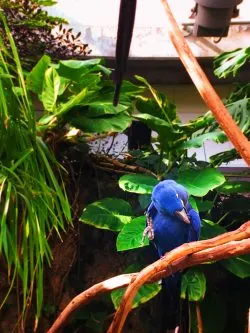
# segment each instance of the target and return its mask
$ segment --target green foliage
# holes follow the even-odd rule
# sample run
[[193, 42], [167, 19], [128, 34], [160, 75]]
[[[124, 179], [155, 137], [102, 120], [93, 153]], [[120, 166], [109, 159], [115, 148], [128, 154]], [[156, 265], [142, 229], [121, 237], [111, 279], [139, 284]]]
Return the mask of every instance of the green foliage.
[[198, 198], [196, 198], [196, 202], [197, 206], [199, 212], [206, 212], [213, 208], [213, 202], [208, 200], [201, 200]]
[[211, 221], [204, 219], [202, 221], [201, 230], [200, 239], [203, 240], [211, 238], [218, 236], [218, 235], [226, 232], [225, 228], [224, 228], [218, 224], [215, 223]]
[[121, 251], [133, 249], [141, 247], [149, 244], [149, 242], [147, 238], [146, 237], [144, 241], [142, 237], [145, 227], [145, 216], [140, 216], [135, 218], [129, 223], [124, 226], [118, 235], [116, 244], [117, 250], [117, 251]]
[[[64, 171], [42, 138], [36, 135], [36, 117], [27, 87], [15, 43], [6, 24], [5, 18], [1, 15], [1, 21], [4, 26], [6, 35], [11, 49], [11, 53], [7, 52], [2, 37], [0, 41], [0, 71], [3, 75], [0, 81], [0, 110], [1, 142], [0, 155], [1, 159], [0, 172], [1, 195], [0, 210], [2, 214], [0, 220], [0, 254], [6, 261], [11, 282], [9, 291], [6, 296], [1, 302], [0, 307], [4, 305], [17, 277], [22, 289], [20, 294], [23, 299], [21, 307], [21, 321], [24, 317], [34, 294], [36, 299], [36, 315], [38, 320], [41, 313], [43, 298], [43, 279], [44, 265], [51, 262], [52, 255], [49, 243], [49, 236], [55, 230], [60, 237], [61, 230], [65, 230], [65, 222], [71, 222], [71, 215], [70, 206], [63, 187], [59, 185], [60, 173]], [[12, 63], [7, 62], [12, 57]]]
[[[133, 300], [132, 307], [133, 309], [138, 307], [142, 304], [145, 303], [154, 297], [159, 293], [161, 289], [161, 285], [158, 283], [154, 283], [150, 284], [146, 284], [141, 287], [138, 291], [134, 299]], [[111, 296], [115, 309], [117, 309], [122, 299], [126, 289], [125, 288], [121, 288], [111, 293]]]
[[148, 175], [140, 174], [132, 175], [134, 174], [128, 174], [130, 175], [125, 175], [120, 178], [119, 181], [119, 187], [125, 191], [131, 192], [139, 194], [151, 194], [154, 186], [159, 182], [153, 177]]
[[197, 148], [202, 147], [203, 143], [207, 140], [211, 140], [216, 142], [218, 143], [222, 143], [226, 141], [227, 141], [227, 139], [224, 133], [220, 131], [216, 131], [212, 132], [199, 135], [191, 139], [186, 141], [182, 144], [181, 144], [180, 148], [185, 149], [193, 148]]
[[84, 210], [80, 218], [84, 223], [92, 225], [98, 228], [111, 230], [116, 231], [121, 230], [124, 226], [124, 224], [129, 223], [132, 219], [132, 211], [131, 207], [129, 203], [121, 199], [113, 198], [108, 198], [95, 202], [87, 206]]
[[[106, 76], [111, 72], [101, 64], [104, 62], [100, 59], [81, 60], [69, 60], [59, 61], [57, 65], [53, 64], [48, 56], [43, 56], [32, 70], [27, 76], [27, 85], [30, 91], [36, 94], [45, 108], [43, 114], [38, 121], [39, 130], [45, 131], [52, 130], [57, 131], [68, 126], [76, 128], [82, 131], [82, 136], [90, 133], [121, 132], [127, 128], [131, 122], [130, 110], [131, 102], [135, 95], [143, 91], [143, 88], [131, 84], [125, 81], [124, 86], [121, 92], [121, 103], [116, 107], [113, 106], [112, 101], [113, 87]], [[82, 138], [77, 133], [77, 139], [79, 142]]]
[[[156, 283], [146, 284], [141, 287], [138, 291], [132, 303], [132, 308], [135, 308], [148, 301], [154, 297], [159, 293], [161, 289], [161, 285], [157, 281]], [[111, 292], [111, 298], [115, 309], [117, 309], [120, 303], [126, 289], [122, 288]], [[135, 264], [130, 266], [126, 269], [124, 273], [130, 273], [137, 272], [141, 267], [137, 265], [139, 264]]]
[[[240, 256], [233, 258], [228, 258], [230, 259], [220, 261], [220, 264], [229, 271], [235, 275], [241, 278], [243, 278], [250, 277], [250, 255], [242, 255], [244, 256]], [[208, 239], [219, 235], [226, 232], [225, 228], [219, 225], [207, 220], [203, 220], [202, 223], [201, 234], [200, 239]]]
[[229, 194], [238, 193], [249, 193], [250, 191], [250, 183], [245, 181], [226, 181], [223, 185], [219, 186], [216, 190], [221, 193]]
[[232, 73], [234, 77], [238, 72], [239, 69], [249, 60], [250, 56], [250, 47], [245, 47], [247, 48], [240, 48], [233, 51], [228, 52], [224, 52], [214, 59], [214, 64], [215, 68], [214, 72], [219, 78], [223, 78], [227, 77], [227, 76]]
[[221, 261], [221, 264], [229, 271], [235, 275], [241, 278], [245, 278], [250, 277], [250, 255], [244, 255], [234, 258], [230, 258], [226, 260]]
[[179, 151], [175, 148], [182, 142], [187, 139], [187, 134], [183, 129], [180, 121], [177, 114], [175, 105], [171, 103], [165, 95], [160, 92], [156, 91], [143, 77], [136, 76], [136, 78], [146, 86], [149, 90], [153, 98], [148, 98], [142, 97], [137, 99], [136, 108], [140, 113], [133, 116], [138, 119], [144, 123], [151, 129], [157, 132], [158, 135], [157, 140], [159, 143], [159, 149], [168, 153], [168, 155], [172, 154], [176, 159], [180, 156]]
[[189, 194], [199, 197], [203, 197], [210, 191], [221, 185], [225, 182], [225, 178], [222, 173], [220, 173], [217, 169], [211, 168], [206, 168], [198, 170], [192, 169], [186, 170], [180, 173], [178, 178], [178, 182], [182, 184], [187, 190]]
[[200, 268], [198, 267], [197, 267], [189, 269], [186, 273], [184, 273], [182, 277], [181, 288], [181, 298], [186, 298], [190, 301], [195, 301], [195, 302], [203, 300], [205, 296], [206, 290], [206, 278], [204, 274]]
[[[168, 100], [166, 96], [156, 90], [143, 78], [136, 77], [149, 91], [152, 97], [145, 97], [141, 95], [136, 95], [136, 113], [131, 116], [141, 121], [157, 134], [152, 145], [152, 150], [141, 150], [130, 152], [137, 164], [156, 173], [156, 177], [140, 174], [130, 174], [122, 176], [119, 180], [119, 186], [124, 191], [138, 194], [138, 203], [144, 212], [150, 202], [150, 196], [154, 186], [158, 183], [158, 179], [175, 179], [181, 184], [185, 186], [191, 196], [189, 200], [193, 207], [205, 217], [202, 221], [201, 239], [209, 239], [227, 231], [221, 224], [224, 216], [216, 223], [210, 221], [212, 211], [216, 202], [216, 198], [221, 195], [229, 195], [239, 192], [243, 193], [249, 191], [249, 184], [245, 182], [228, 182], [225, 177], [216, 167], [222, 163], [238, 157], [234, 151], [224, 152], [211, 157], [212, 164], [199, 162], [193, 157], [187, 159], [187, 149], [201, 147], [207, 139], [220, 143], [225, 142], [227, 139], [224, 133], [220, 130], [210, 111], [187, 124], [182, 124], [176, 112], [175, 106]], [[182, 285], [182, 298], [187, 297], [190, 301], [201, 302], [205, 317], [208, 312], [207, 303], [211, 295], [205, 296], [207, 280], [202, 266], [187, 271], [183, 276]], [[142, 241], [142, 236], [146, 223], [146, 217], [138, 215], [138, 211], [131, 213], [134, 217], [120, 229], [117, 238], [117, 251], [135, 250], [148, 244], [148, 241]], [[249, 110], [249, 98], [241, 95], [241, 99], [237, 99], [235, 95], [226, 100], [226, 104], [233, 117], [244, 133], [248, 135], [250, 127], [248, 114]], [[238, 257], [220, 261], [219, 266], [241, 278], [249, 277], [249, 256]], [[228, 203], [227, 214], [234, 206], [243, 211], [249, 207], [249, 199], [241, 198]], [[112, 293], [112, 298], [116, 309], [125, 290], [118, 290]], [[225, 325], [224, 318], [221, 323], [221, 328]], [[115, 206], [108, 208], [115, 212]], [[206, 322], [206, 328], [213, 327]], [[98, 115], [99, 109], [94, 111]], [[227, 201], [222, 203], [226, 207]]]
[[144, 210], [148, 207], [151, 201], [151, 195], [147, 194], [142, 194], [138, 196], [138, 200], [141, 208]]
[[127, 112], [117, 113], [119, 114], [113, 115], [111, 114], [105, 115], [105, 108], [103, 111], [103, 116], [97, 117], [88, 116], [80, 115], [74, 119], [74, 117], [70, 122], [70, 124], [75, 127], [80, 129], [85, 132], [90, 133], [104, 133], [109, 131], [114, 132], [121, 132], [128, 128], [131, 123], [131, 118]]

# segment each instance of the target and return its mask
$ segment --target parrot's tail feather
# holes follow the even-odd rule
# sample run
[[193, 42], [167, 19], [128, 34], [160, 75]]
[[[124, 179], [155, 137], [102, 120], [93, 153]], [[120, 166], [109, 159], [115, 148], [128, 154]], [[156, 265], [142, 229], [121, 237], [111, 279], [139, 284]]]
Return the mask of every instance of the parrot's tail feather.
[[164, 279], [162, 287], [163, 292], [164, 304], [165, 311], [163, 319], [166, 330], [171, 330], [169, 329], [175, 330], [176, 327], [179, 326], [180, 318], [180, 294], [181, 274], [179, 273], [175, 273], [174, 275]]

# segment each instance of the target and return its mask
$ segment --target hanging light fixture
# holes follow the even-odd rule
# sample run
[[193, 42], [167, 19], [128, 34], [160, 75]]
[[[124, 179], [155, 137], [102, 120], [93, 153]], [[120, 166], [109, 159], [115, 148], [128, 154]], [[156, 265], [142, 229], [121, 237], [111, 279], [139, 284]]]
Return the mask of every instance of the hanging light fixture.
[[199, 37], [203, 36], [206, 37], [227, 37], [231, 19], [238, 16], [239, 12], [237, 6], [244, 0], [195, 0], [196, 4], [192, 11], [191, 18], [195, 19], [193, 31], [193, 35]]

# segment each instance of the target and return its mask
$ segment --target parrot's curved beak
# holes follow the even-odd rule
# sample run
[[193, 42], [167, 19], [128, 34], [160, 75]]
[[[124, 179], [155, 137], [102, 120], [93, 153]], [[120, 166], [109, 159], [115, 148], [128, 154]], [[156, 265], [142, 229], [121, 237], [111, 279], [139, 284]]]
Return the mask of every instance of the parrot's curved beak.
[[180, 211], [176, 211], [175, 214], [175, 215], [185, 222], [185, 223], [190, 224], [190, 221], [184, 208]]

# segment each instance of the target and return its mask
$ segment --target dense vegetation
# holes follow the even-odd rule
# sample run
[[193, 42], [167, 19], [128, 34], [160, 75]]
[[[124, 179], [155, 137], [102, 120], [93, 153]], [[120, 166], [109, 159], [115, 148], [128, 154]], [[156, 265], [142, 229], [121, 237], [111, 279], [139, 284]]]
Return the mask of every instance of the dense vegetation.
[[[163, 179], [175, 179], [187, 188], [193, 205], [199, 212], [203, 220], [201, 238], [205, 239], [233, 229], [249, 218], [249, 182], [239, 180], [239, 175], [232, 181], [217, 169], [221, 164], [239, 157], [235, 149], [212, 156], [209, 163], [198, 161], [195, 156], [188, 156], [188, 149], [201, 147], [206, 139], [224, 143], [227, 139], [216, 123], [210, 111], [188, 123], [182, 123], [175, 106], [165, 95], [155, 89], [142, 77], [136, 76], [134, 82], [124, 81], [118, 107], [112, 106], [113, 84], [110, 78], [111, 72], [100, 59], [81, 60], [51, 60], [50, 55], [43, 55], [30, 71], [24, 71], [18, 52], [23, 56], [18, 39], [14, 40], [6, 23], [5, 17], [1, 15], [0, 75], [1, 141], [0, 156], [1, 190], [0, 249], [1, 257], [0, 266], [4, 276], [4, 286], [0, 289], [2, 314], [7, 314], [13, 304], [12, 294], [16, 293], [15, 308], [17, 312], [16, 323], [17, 330], [29, 331], [31, 326], [37, 328], [42, 315], [51, 319], [56, 312], [58, 303], [51, 304], [47, 294], [44, 300], [44, 287], [48, 292], [46, 271], [53, 270], [53, 265], [58, 264], [55, 248], [57, 243], [66, 244], [67, 235], [77, 232], [80, 236], [78, 220], [101, 229], [112, 230], [115, 234], [99, 231], [108, 242], [116, 242], [116, 247], [120, 254], [109, 252], [116, 258], [126, 256], [126, 264], [136, 256], [140, 265], [145, 265], [144, 257], [148, 242], [142, 242], [142, 233], [145, 226], [144, 211], [148, 204], [153, 186]], [[244, 311], [249, 307], [248, 290], [245, 281], [250, 275], [250, 255], [212, 264], [202, 265], [185, 273], [183, 283], [182, 296], [194, 302], [199, 302], [206, 332], [234, 332], [244, 326]], [[243, 132], [249, 137], [250, 133], [249, 112], [250, 84], [237, 87], [224, 102]], [[137, 144], [137, 149], [125, 152], [121, 149], [115, 156], [110, 153], [119, 133], [126, 133], [134, 121], [144, 123], [154, 134], [152, 141], [145, 145]], [[235, 72], [249, 59], [249, 48], [222, 55], [216, 59], [216, 73], [222, 77]], [[113, 310], [110, 306], [110, 299], [103, 299], [104, 310], [96, 308], [97, 317], [84, 311], [75, 318], [76, 322], [100, 331]], [[102, 172], [104, 188], [112, 187], [113, 196], [105, 197], [97, 186], [97, 191], [93, 191], [91, 179], [85, 180], [85, 188], [80, 180], [90, 174], [98, 178], [98, 170]], [[160, 291], [159, 283], [143, 288], [136, 299], [135, 307], [150, 299]], [[121, 291], [112, 292], [111, 298], [115, 308], [120, 303]], [[139, 266], [129, 264], [125, 271], [138, 270]], [[103, 138], [110, 138], [111, 146], [102, 145]], [[195, 313], [192, 308], [192, 328], [195, 333]], [[95, 251], [93, 242], [88, 250], [84, 249], [89, 255]], [[93, 142], [99, 144], [103, 149], [93, 149]], [[64, 276], [63, 282], [69, 274], [70, 268], [66, 268]], [[228, 320], [233, 312], [237, 313], [235, 320]], [[124, 175], [110, 178], [110, 172]], [[94, 227], [84, 230], [94, 234]], [[66, 251], [64, 261], [60, 263], [63, 267], [67, 261]], [[25, 2], [24, 10], [29, 8], [29, 2]], [[41, 111], [36, 114], [38, 104]]]

